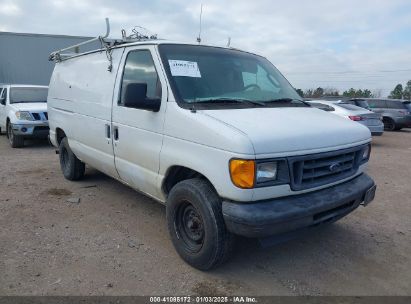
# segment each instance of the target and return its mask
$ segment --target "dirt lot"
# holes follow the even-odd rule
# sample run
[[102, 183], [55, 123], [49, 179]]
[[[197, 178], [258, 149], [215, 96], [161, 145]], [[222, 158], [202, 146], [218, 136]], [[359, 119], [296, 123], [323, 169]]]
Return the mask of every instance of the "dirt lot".
[[[339, 222], [294, 240], [269, 248], [261, 248], [255, 240], [240, 239], [234, 258], [221, 268], [208, 272], [200, 272], [187, 265], [176, 255], [166, 230], [165, 207], [139, 194], [116, 181], [92, 169], [87, 168], [87, 178], [81, 182], [67, 182], [61, 174], [57, 156], [46, 142], [31, 142], [23, 149], [11, 149], [4, 135], [0, 139], [0, 295], [186, 295], [190, 294], [249, 295], [411, 295], [411, 130], [387, 133], [374, 140], [369, 172], [379, 186], [375, 202], [365, 208], [361, 207]], [[81, 198], [80, 203], [67, 202], [73, 198]]]

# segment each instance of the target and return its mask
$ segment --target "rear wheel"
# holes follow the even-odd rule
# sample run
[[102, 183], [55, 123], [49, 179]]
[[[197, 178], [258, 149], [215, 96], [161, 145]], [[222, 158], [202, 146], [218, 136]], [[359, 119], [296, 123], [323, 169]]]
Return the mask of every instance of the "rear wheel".
[[232, 251], [234, 244], [234, 235], [227, 231], [222, 214], [221, 207], [221, 200], [210, 184], [205, 180], [198, 178], [182, 181], [173, 187], [168, 197], [166, 208], [168, 228], [174, 247], [183, 260], [192, 266], [202, 270], [206, 270], [218, 266], [228, 259]]
[[9, 142], [12, 148], [20, 148], [24, 146], [24, 138], [21, 136], [14, 135], [11, 123], [8, 123], [7, 126], [7, 136], [9, 140]]
[[383, 120], [384, 125], [384, 129], [388, 131], [393, 131], [397, 128], [396, 127], [394, 120], [390, 118], [386, 117], [384, 117]]
[[85, 169], [85, 164], [78, 159], [72, 151], [69, 146], [67, 137], [64, 137], [60, 143], [59, 148], [59, 154], [61, 169], [65, 178], [73, 181], [82, 179], [84, 177]]

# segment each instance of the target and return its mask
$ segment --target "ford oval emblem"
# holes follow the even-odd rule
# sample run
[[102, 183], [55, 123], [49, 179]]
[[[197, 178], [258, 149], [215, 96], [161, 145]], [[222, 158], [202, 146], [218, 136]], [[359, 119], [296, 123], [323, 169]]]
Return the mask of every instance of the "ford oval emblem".
[[335, 163], [334, 163], [329, 166], [329, 170], [332, 172], [336, 172], [339, 171], [340, 167], [341, 169], [341, 163], [337, 162]]

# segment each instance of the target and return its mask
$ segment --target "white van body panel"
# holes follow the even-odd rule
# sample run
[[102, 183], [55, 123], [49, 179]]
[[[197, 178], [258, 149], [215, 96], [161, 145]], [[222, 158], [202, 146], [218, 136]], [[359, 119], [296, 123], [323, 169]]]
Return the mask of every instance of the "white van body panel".
[[[213, 185], [222, 197], [237, 201], [247, 201], [262, 200], [272, 198], [274, 192], [277, 197], [308, 192], [325, 188], [330, 185], [299, 191], [292, 191], [289, 185], [285, 185], [250, 189], [241, 189], [232, 185], [228, 167], [231, 158], [254, 159], [268, 159], [272, 158], [325, 152], [343, 149], [369, 143], [369, 130], [365, 128], [359, 130], [356, 123], [342, 119], [337, 119], [332, 115], [322, 115], [327, 113], [318, 109], [296, 108], [273, 108], [263, 109], [259, 108], [249, 109], [224, 110], [188, 111], [180, 107], [174, 102], [168, 102], [168, 107], [164, 130], [165, 135], [160, 158], [159, 187], [169, 168], [173, 166], [182, 166], [190, 168], [204, 175]], [[332, 128], [334, 132], [341, 133], [339, 138], [330, 138], [329, 131], [325, 130], [320, 122], [316, 125], [309, 125], [314, 119], [338, 125]], [[293, 128], [285, 130], [284, 125], [290, 126], [285, 120], [289, 117], [301, 117]], [[356, 175], [337, 183], [344, 182], [362, 173], [366, 169], [365, 165], [358, 170]], [[267, 132], [261, 131], [261, 120], [267, 127]], [[302, 127], [308, 132], [300, 135]], [[242, 115], [242, 111], [248, 111], [246, 115]], [[286, 114], [284, 109], [291, 110]], [[354, 129], [355, 138], [351, 135]], [[340, 138], [345, 136], [345, 142]], [[348, 131], [341, 131], [343, 127]], [[281, 115], [286, 116], [282, 120]], [[196, 125], [196, 128], [188, 127]]]
[[51, 119], [51, 136], [55, 135], [56, 128], [63, 129], [68, 138], [70, 147], [79, 159], [112, 177], [119, 178], [114, 165], [114, 158], [112, 138], [107, 136], [106, 128], [111, 127], [111, 114], [114, 86], [116, 79], [118, 66], [124, 49], [116, 49], [112, 51], [113, 63], [113, 72], [107, 72], [108, 62], [105, 52], [97, 52], [56, 64], [50, 83], [51, 90], [49, 91], [48, 104]]
[[262, 154], [280, 155], [285, 152], [289, 156], [296, 152], [301, 155], [302, 154], [316, 153], [341, 149], [347, 145], [355, 146], [369, 140], [370, 134], [369, 129], [363, 126], [359, 129], [356, 123], [333, 115], [315, 108], [284, 108], [257, 108], [247, 109], [246, 116], [244, 110], [214, 110], [206, 111], [206, 114], [239, 130], [248, 136], [254, 148], [257, 158]]
[[[105, 52], [95, 52], [57, 63], [51, 80], [49, 95], [50, 135], [52, 143], [57, 146], [56, 131], [59, 127], [68, 137], [70, 146], [78, 158], [101, 171], [162, 202], [166, 202], [166, 195], [162, 187], [169, 170], [175, 166], [185, 167], [200, 173], [208, 179], [222, 198], [235, 201], [254, 201], [309, 192], [332, 186], [332, 184], [301, 191], [292, 191], [289, 185], [272, 186], [250, 189], [240, 189], [232, 183], [229, 172], [229, 161], [234, 158], [247, 159], [259, 159], [300, 155], [333, 151], [369, 143], [371, 139], [369, 130], [363, 126], [317, 109], [293, 107], [259, 108], [212, 110], [199, 110], [193, 111], [181, 108], [175, 100], [158, 53], [157, 43], [131, 44], [124, 47], [113, 48], [113, 72], [107, 72], [108, 61]], [[138, 109], [126, 108], [118, 105], [122, 75], [128, 52], [142, 50], [150, 50], [162, 87], [161, 105], [159, 113]], [[342, 183], [359, 175], [366, 169], [363, 164], [355, 175], [334, 184]], [[119, 140], [113, 140], [113, 128], [118, 128]], [[110, 125], [111, 135], [108, 139], [105, 130]]]
[[[157, 186], [160, 154], [163, 140], [164, 119], [167, 105], [167, 85], [154, 46], [134, 46], [126, 49], [123, 56], [118, 73], [118, 80], [115, 85], [115, 89], [112, 112], [112, 120], [113, 128], [118, 128], [119, 137], [118, 141], [114, 141], [115, 163], [120, 179], [132, 187], [159, 199], [161, 192]], [[158, 74], [162, 89], [162, 103], [159, 112], [152, 112], [139, 109], [127, 108], [118, 104], [120, 94], [121, 80], [126, 60], [129, 53], [136, 51], [149, 51]]]

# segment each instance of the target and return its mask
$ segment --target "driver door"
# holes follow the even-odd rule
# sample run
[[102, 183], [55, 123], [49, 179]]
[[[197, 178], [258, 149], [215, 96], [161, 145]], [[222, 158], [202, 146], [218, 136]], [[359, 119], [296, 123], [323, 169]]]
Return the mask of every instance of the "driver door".
[[[121, 78], [117, 83], [115, 91], [117, 98], [113, 100], [112, 121], [115, 165], [121, 179], [129, 185], [151, 196], [158, 197], [157, 188], [157, 180], [159, 168], [159, 156], [162, 145], [164, 120], [167, 97], [167, 92], [165, 80], [156, 51], [154, 46], [139, 46], [126, 49], [119, 71]], [[158, 112], [147, 111], [143, 109], [131, 108], [125, 106], [123, 101], [126, 85], [129, 83], [147, 83], [147, 97], [161, 99], [161, 106]]]

